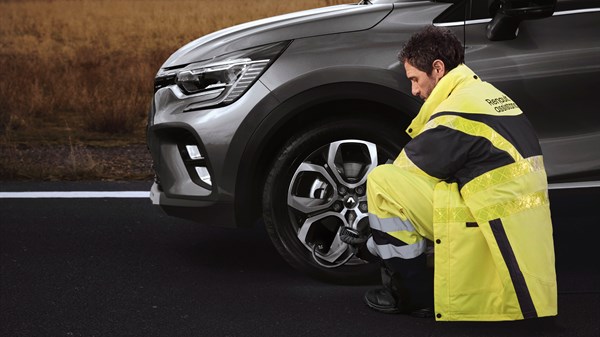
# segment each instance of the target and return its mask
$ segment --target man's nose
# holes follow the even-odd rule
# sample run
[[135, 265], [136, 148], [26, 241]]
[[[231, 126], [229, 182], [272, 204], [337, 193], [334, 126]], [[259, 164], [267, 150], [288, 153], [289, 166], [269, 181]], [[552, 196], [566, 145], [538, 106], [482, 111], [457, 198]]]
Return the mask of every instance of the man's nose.
[[416, 84], [412, 84], [411, 91], [412, 89], [412, 94], [415, 96], [419, 96], [420, 92], [420, 91], [417, 85]]

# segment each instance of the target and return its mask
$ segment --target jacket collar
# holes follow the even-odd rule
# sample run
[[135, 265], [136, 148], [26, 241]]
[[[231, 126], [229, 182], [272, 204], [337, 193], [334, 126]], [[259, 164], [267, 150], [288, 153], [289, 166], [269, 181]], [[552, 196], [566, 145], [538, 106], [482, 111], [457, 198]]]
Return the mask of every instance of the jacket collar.
[[420, 134], [425, 125], [436, 111], [437, 107], [452, 94], [452, 92], [465, 83], [471, 80], [478, 80], [473, 71], [464, 64], [460, 64], [445, 75], [437, 84], [421, 108], [417, 116], [412, 121], [406, 131], [409, 136], [413, 138]]

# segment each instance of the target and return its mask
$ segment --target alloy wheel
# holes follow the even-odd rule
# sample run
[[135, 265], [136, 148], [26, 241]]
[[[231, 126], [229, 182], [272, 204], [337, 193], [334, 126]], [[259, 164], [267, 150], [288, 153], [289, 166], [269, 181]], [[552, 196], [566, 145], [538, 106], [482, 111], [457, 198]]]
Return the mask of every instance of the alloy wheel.
[[[388, 160], [387, 156], [379, 152], [376, 144], [361, 140], [349, 139], [334, 142], [319, 148], [302, 161], [294, 173], [288, 189], [287, 202], [291, 222], [296, 231], [298, 240], [310, 251], [314, 251], [322, 263], [334, 265], [344, 259], [348, 259], [352, 251], [349, 246], [340, 240], [339, 232], [343, 226], [350, 227], [364, 234], [369, 232], [366, 190], [367, 175], [378, 165]], [[351, 257], [346, 265], [364, 264], [369, 262], [357, 257]]]

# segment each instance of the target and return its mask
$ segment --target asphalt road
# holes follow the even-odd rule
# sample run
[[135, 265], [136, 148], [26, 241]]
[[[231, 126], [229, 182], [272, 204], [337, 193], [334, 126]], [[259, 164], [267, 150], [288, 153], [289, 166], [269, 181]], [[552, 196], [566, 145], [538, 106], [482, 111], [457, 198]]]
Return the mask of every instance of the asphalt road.
[[[600, 204], [600, 188], [574, 191], [551, 191], [559, 281], [559, 317], [513, 322], [437, 322], [433, 320], [375, 313], [362, 303], [362, 294], [372, 286], [337, 286], [310, 279], [287, 266], [272, 247], [262, 225], [248, 230], [231, 230], [196, 224], [166, 216], [146, 199], [0, 199], [0, 336], [9, 336], [363, 336], [600, 336], [600, 270], [596, 248], [600, 222], [597, 215]], [[51, 183], [39, 184], [0, 182], [0, 192], [35, 190], [147, 190], [149, 183]]]

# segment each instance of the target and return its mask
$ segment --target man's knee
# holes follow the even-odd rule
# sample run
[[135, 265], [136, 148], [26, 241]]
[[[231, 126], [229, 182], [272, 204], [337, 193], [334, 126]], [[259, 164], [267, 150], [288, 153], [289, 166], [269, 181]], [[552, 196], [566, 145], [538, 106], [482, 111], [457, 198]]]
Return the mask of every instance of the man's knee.
[[392, 164], [384, 164], [376, 167], [368, 174], [367, 179], [367, 186], [380, 185], [385, 184], [385, 181], [391, 177], [398, 174], [398, 168]]

